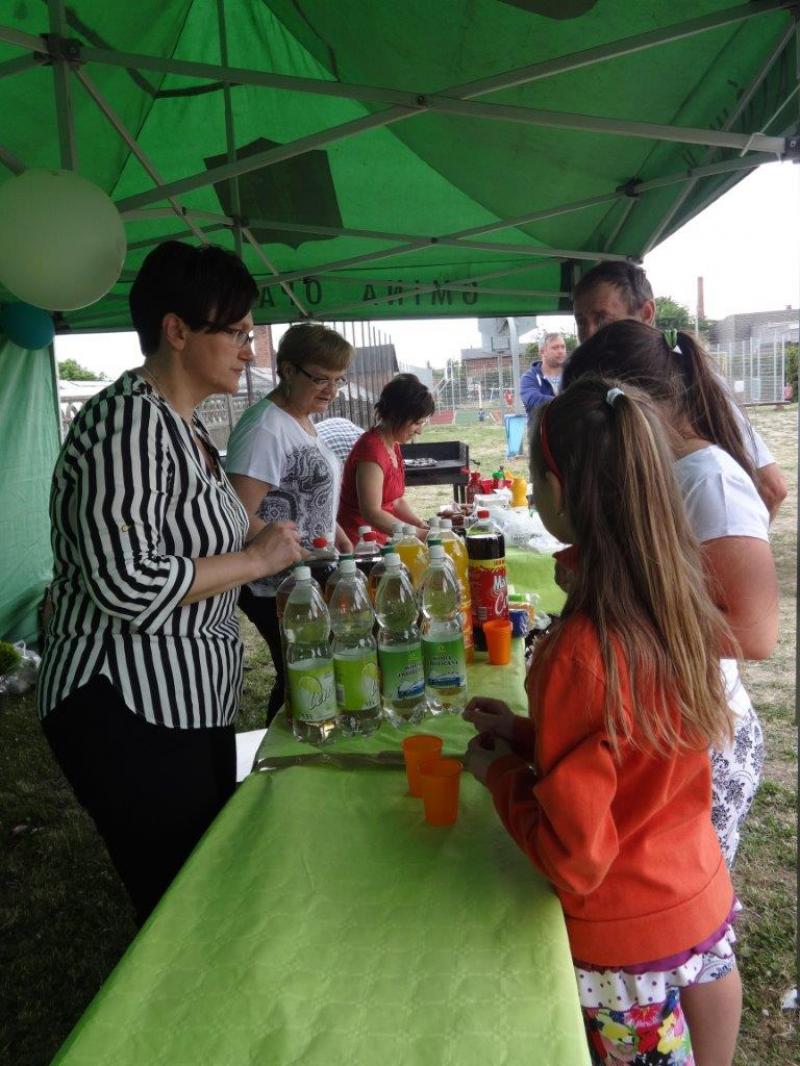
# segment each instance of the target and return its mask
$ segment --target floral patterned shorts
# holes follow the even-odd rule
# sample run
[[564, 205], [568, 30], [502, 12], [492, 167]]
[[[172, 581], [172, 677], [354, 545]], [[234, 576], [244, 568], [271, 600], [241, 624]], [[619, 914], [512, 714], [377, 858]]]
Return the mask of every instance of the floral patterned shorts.
[[711, 818], [728, 866], [732, 870], [740, 839], [741, 828], [749, 811], [759, 784], [764, 764], [764, 744], [762, 730], [755, 711], [750, 704], [746, 711], [737, 718], [733, 742], [724, 749], [712, 749], [710, 753], [712, 769], [713, 792]]
[[649, 1006], [636, 1003], [626, 1010], [613, 1010], [605, 1008], [583, 1008], [584, 1018], [593, 1066], [610, 1066], [623, 1063], [632, 1066], [695, 1066], [688, 1029], [680, 1002], [679, 989], [671, 989], [665, 1002]]

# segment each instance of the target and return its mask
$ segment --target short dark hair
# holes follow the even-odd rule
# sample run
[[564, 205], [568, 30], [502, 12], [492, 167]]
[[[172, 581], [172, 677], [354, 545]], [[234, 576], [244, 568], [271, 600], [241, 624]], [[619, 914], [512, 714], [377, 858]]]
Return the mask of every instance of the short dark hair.
[[578, 281], [574, 289], [573, 298], [586, 294], [601, 284], [608, 284], [616, 288], [625, 301], [629, 314], [636, 314], [647, 300], [654, 300], [652, 288], [643, 269], [630, 262], [620, 261], [603, 261], [593, 268]]
[[132, 321], [139, 338], [141, 351], [146, 356], [156, 352], [160, 344], [163, 318], [168, 313], [175, 313], [192, 329], [208, 328], [210, 332], [238, 321], [250, 311], [258, 292], [255, 281], [240, 258], [232, 252], [213, 245], [198, 247], [171, 239], [156, 246], [146, 257], [130, 290], [129, 303]]
[[353, 349], [349, 342], [338, 332], [320, 323], [304, 322], [292, 325], [281, 338], [276, 355], [276, 361], [278, 376], [282, 376], [282, 366], [286, 363], [301, 367], [308, 363], [314, 363], [332, 371], [343, 371], [348, 367], [353, 355]]
[[432, 415], [435, 410], [435, 402], [432, 395], [425, 385], [414, 375], [409, 373], [402, 373], [395, 376], [383, 389], [375, 407], [377, 417], [394, 429], [408, 422], [418, 421]]

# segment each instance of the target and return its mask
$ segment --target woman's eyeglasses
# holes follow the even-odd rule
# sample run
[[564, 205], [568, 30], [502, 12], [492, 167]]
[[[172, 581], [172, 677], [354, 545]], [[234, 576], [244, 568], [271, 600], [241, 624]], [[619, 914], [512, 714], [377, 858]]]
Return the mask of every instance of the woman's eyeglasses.
[[214, 332], [222, 332], [232, 337], [234, 343], [238, 349], [242, 349], [246, 346], [253, 346], [254, 342], [254, 332], [221, 325], [211, 322], [203, 322], [204, 326]]
[[319, 376], [313, 375], [297, 364], [293, 364], [295, 369], [299, 371], [310, 380], [319, 388], [327, 386], [333, 387], [337, 389], [341, 388], [347, 385], [347, 377], [342, 377], [332, 378], [324, 376]]

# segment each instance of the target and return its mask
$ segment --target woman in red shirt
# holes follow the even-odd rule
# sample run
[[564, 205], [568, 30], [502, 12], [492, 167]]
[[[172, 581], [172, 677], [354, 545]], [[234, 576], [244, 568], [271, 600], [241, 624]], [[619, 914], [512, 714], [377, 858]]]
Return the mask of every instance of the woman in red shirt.
[[404, 496], [405, 487], [404, 466], [400, 446], [414, 440], [436, 408], [431, 394], [415, 375], [404, 373], [396, 376], [385, 386], [375, 407], [378, 423], [362, 435], [351, 450], [344, 468], [338, 515], [339, 524], [352, 542], [357, 543], [359, 525], [370, 525], [378, 534], [379, 543], [384, 543], [400, 524], [413, 525], [418, 536], [425, 538], [428, 526], [414, 512]]

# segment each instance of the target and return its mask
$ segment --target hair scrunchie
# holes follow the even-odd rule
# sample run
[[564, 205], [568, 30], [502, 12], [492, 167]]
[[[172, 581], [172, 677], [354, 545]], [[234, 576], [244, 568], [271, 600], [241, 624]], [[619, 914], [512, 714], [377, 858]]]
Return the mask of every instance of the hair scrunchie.
[[678, 346], [678, 330], [673, 328], [674, 329], [668, 329], [663, 331], [663, 335], [667, 344], [671, 351], [675, 350]]
[[617, 387], [613, 387], [608, 390], [605, 399], [607, 404], [613, 408], [618, 398], [625, 395], [624, 391]]

